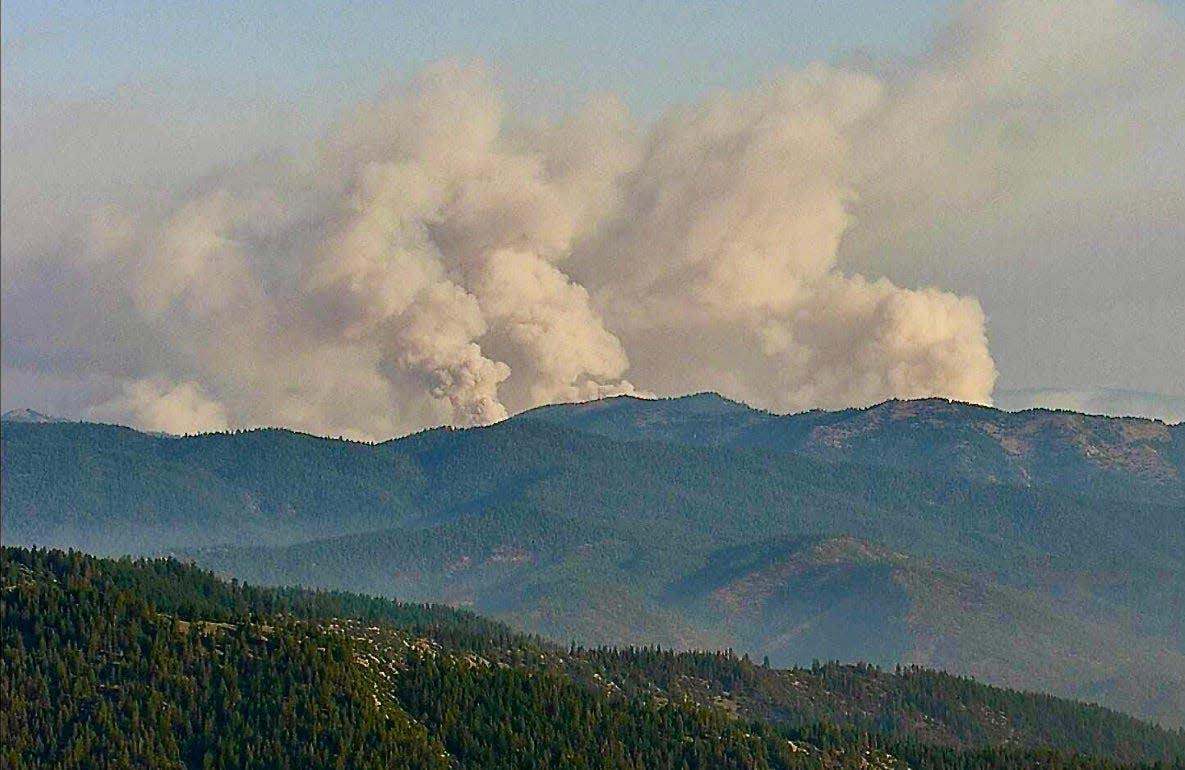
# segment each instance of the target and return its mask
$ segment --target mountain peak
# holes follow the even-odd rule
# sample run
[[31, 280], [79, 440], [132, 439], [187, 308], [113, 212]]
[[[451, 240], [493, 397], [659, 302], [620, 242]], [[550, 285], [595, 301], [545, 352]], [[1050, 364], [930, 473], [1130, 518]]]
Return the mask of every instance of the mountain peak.
[[0, 421], [4, 422], [25, 423], [51, 423], [66, 422], [65, 419], [44, 414], [28, 408], [18, 408], [3, 413], [0, 417]]
[[759, 420], [768, 419], [770, 415], [715, 393], [704, 392], [684, 396], [665, 398], [641, 398], [634, 396], [621, 396], [576, 404], [556, 404], [533, 409], [514, 419], [547, 422], [565, 427], [618, 439], [699, 444], [717, 444], [722, 435], [730, 436]]

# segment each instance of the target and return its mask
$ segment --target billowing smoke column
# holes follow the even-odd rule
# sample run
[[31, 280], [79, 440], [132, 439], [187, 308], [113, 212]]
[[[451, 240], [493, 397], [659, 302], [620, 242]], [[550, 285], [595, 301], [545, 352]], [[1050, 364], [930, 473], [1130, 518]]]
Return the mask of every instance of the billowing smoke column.
[[122, 276], [139, 323], [163, 339], [169, 354], [161, 372], [127, 381], [120, 393], [90, 410], [93, 415], [171, 430], [210, 429], [245, 423], [278, 423], [323, 432], [373, 437], [432, 424], [490, 424], [531, 405], [636, 391], [624, 376], [630, 362], [619, 339], [607, 329], [586, 288], [573, 282], [558, 265], [579, 237], [594, 231], [613, 209], [636, 142], [616, 104], [596, 104], [552, 128], [517, 129], [508, 125], [502, 102], [481, 64], [446, 64], [427, 72], [398, 96], [362, 108], [325, 140], [313, 165], [276, 172], [264, 185], [226, 180], [156, 220], [133, 222], [105, 211], [106, 224], [90, 251], [103, 253], [87, 269]]
[[[868, 263], [879, 239], [900, 243], [917, 211], [934, 220], [1003, 188], [1036, 189], [1025, 167], [1003, 149], [965, 147], [966, 128], [992, 122], [1001, 104], [1063, 98], [1083, 62], [1078, 27], [1059, 27], [1061, 58], [1035, 44], [1016, 49], [1009, 28], [1031, 25], [1031, 15], [1076, 18], [1079, 3], [971, 4], [926, 60], [889, 78], [815, 65], [738, 94], [719, 94], [640, 129], [613, 99], [597, 99], [562, 119], [534, 124], [515, 120], [481, 64], [449, 63], [430, 69], [397, 93], [358, 109], [299, 159], [248, 165], [205, 180], [174, 202], [137, 211], [108, 208], [96, 212], [78, 255], [50, 262], [54, 286], [21, 306], [57, 307], [55, 346], [26, 345], [21, 331], [6, 335], [6, 361], [38, 366], [56, 377], [84, 371], [89, 388], [85, 414], [176, 432], [273, 423], [324, 434], [384, 437], [433, 424], [484, 425], [534, 405], [627, 393], [668, 395], [709, 389], [774, 411], [867, 404], [891, 397], [939, 396], [988, 403], [996, 374], [978, 301], [935, 288], [907, 288], [840, 270], [838, 255], [846, 242]], [[1113, 41], [1118, 53], [1159, 39], [1144, 5], [1091, 0], [1113, 25], [1080, 33]], [[1136, 83], [1117, 53], [1091, 78]], [[1178, 55], [1169, 53], [1162, 68], [1167, 83], [1184, 81]], [[1176, 110], [1182, 100], [1157, 91], [1149, 100]]]
[[220, 184], [157, 220], [129, 226], [124, 244], [105, 239], [107, 267], [125, 275], [138, 318], [166, 338], [170, 366], [131, 380], [93, 413], [166, 429], [218, 428], [245, 422], [279, 422], [318, 431], [371, 435], [440, 422], [464, 425], [488, 424], [531, 405], [635, 392], [630, 366], [646, 389], [666, 394], [709, 388], [778, 409], [867, 403], [892, 396], [944, 395], [978, 402], [989, 399], [994, 376], [978, 303], [935, 290], [913, 291], [838, 273], [835, 254], [847, 220], [846, 129], [876, 107], [881, 89], [875, 80], [816, 67], [740, 96], [726, 96], [670, 115], [642, 137], [615, 104], [601, 101], [552, 126], [518, 127], [509, 122], [502, 102], [481, 65], [448, 64], [426, 73], [405, 92], [359, 111], [327, 139], [312, 167], [288, 172], [264, 185]]
[[226, 179], [157, 216], [110, 213], [79, 270], [104, 274], [127, 295], [133, 326], [148, 330], [166, 352], [91, 409], [91, 414], [173, 432], [272, 422], [324, 433], [381, 436], [430, 424], [483, 425], [534, 405], [634, 392], [676, 393], [710, 388], [767, 408], [794, 409], [935, 394], [979, 402], [989, 400], [995, 374], [977, 302], [932, 289], [917, 291], [839, 273], [836, 262], [850, 191], [846, 130], [877, 107], [881, 88], [875, 80], [816, 67], [739, 96], [724, 96], [672, 114], [643, 136], [614, 102], [600, 101], [551, 126], [515, 126], [481, 65], [447, 63], [422, 75], [402, 93], [361, 109], [328, 137], [306, 167]]
[[836, 266], [837, 249], [848, 222], [846, 203], [851, 199], [848, 130], [874, 112], [882, 99], [879, 81], [818, 66], [739, 96], [725, 96], [666, 117], [647, 140], [643, 158], [630, 175], [617, 219], [577, 252], [577, 275], [595, 290], [598, 302], [633, 356], [636, 379], [664, 393], [710, 388], [764, 407], [782, 410], [867, 404], [890, 397], [944, 396], [974, 402], [988, 402], [996, 374], [984, 334], [984, 316], [977, 302], [933, 289], [915, 291], [840, 273]]

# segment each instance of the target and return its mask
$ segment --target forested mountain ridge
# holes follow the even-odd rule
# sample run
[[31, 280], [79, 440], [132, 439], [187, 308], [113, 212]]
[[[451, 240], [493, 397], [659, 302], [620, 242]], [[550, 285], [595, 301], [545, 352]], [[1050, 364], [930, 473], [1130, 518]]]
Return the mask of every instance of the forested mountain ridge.
[[1167, 731], [1099, 707], [988, 687], [969, 680], [914, 668], [894, 672], [833, 664], [780, 672], [725, 653], [675, 653], [652, 648], [617, 650], [556, 647], [462, 612], [335, 593], [259, 589], [221, 582], [208, 573], [172, 560], [130, 561], [5, 547], [2, 559], [3, 765], [15, 767], [251, 767], [524, 768], [567, 767], [630, 768], [1049, 768], [1185, 767], [1185, 733]]
[[772, 449], [832, 460], [940, 471], [954, 475], [1015, 484], [1043, 484], [1081, 491], [1122, 495], [1136, 491], [1178, 501], [1185, 500], [1185, 424], [1170, 425], [1146, 418], [1116, 418], [1042, 409], [1011, 412], [941, 399], [892, 400], [867, 408], [779, 415], [757, 410], [710, 393], [676, 399], [644, 399], [622, 396], [582, 404], [545, 406], [525, 413], [518, 419], [543, 421], [621, 440]]
[[[840, 446], [851, 458], [756, 443], [671, 439], [665, 426], [639, 438], [543, 419], [534, 412], [482, 430], [434, 430], [373, 446], [272, 430], [178, 438], [151, 436], [111, 425], [5, 423], [3, 430], [3, 508], [5, 542], [69, 546], [108, 553], [182, 551], [230, 575], [266, 583], [294, 582], [464, 605], [559, 641], [734, 648], [785, 666], [829, 657], [936, 666], [1003, 684], [1093, 700], [1174, 725], [1185, 720], [1185, 517], [1172, 478], [1151, 478], [1110, 466], [1091, 477], [1097, 462], [1057, 431], [1031, 435], [1034, 457], [1064, 458], [1065, 482], [1052, 458], [1035, 464], [1028, 480], [1010, 481], [955, 460], [985, 442], [979, 423], [1025, 418], [946, 402], [891, 403], [868, 410], [777, 418], [710, 396], [655, 402], [621, 399], [551, 408], [551, 416], [628, 411], [626, 424], [669, 425], [703, 436], [705, 418], [734, 433], [750, 423], [838, 420], [847, 429], [866, 412], [891, 415]], [[1180, 428], [1136, 420], [1169, 431], [1169, 442], [1131, 438], [1172, 462]], [[1091, 428], [1089, 447], [1130, 430], [1118, 419]]]

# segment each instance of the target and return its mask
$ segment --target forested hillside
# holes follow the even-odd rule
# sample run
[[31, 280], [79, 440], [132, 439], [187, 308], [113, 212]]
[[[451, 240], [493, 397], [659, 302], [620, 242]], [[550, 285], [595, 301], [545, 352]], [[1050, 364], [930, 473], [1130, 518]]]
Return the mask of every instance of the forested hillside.
[[3, 510], [6, 542], [76, 547], [104, 553], [184, 553], [219, 571], [258, 583], [296, 583], [462, 605], [564, 643], [733, 648], [784, 667], [827, 658], [933, 666], [1007, 685], [1091, 700], [1172, 725], [1185, 725], [1185, 521], [1178, 474], [1181, 427], [1050, 412], [1013, 414], [941, 401], [893, 402], [871, 409], [777, 417], [711, 396], [653, 402], [625, 399], [548, 408], [484, 429], [431, 431], [373, 446], [273, 430], [174, 438], [100, 425], [6, 423], [3, 430]]
[[1140, 418], [1116, 418], [1042, 409], [1012, 412], [939, 399], [885, 402], [868, 408], [781, 415], [755, 410], [708, 392], [683, 398], [650, 400], [624, 396], [581, 404], [544, 406], [523, 414], [520, 419], [542, 421], [620, 440], [769, 449], [864, 464], [937, 471], [954, 476], [1023, 485], [1042, 484], [1082, 493], [1124, 498], [1133, 494], [1185, 503], [1185, 424], [1167, 425], [1159, 421]]
[[172, 560], [116, 561], [71, 553], [3, 548], [2, 636], [3, 766], [25, 768], [207, 767], [480, 768], [962, 768], [1050, 768], [1185, 767], [1185, 737], [1095, 706], [987, 687], [965, 679], [914, 668], [894, 672], [831, 664], [782, 672], [726, 653], [678, 653], [655, 649], [586, 649], [557, 647], [463, 612], [338, 593], [260, 589], [219, 581], [209, 573]]

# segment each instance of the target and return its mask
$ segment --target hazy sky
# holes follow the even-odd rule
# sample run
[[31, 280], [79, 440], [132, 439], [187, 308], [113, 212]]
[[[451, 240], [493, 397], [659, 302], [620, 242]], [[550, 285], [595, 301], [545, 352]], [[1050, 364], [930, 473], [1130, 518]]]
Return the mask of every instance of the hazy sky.
[[[862, 2], [646, 3], [401, 3], [393, 4], [4, 2], [2, 11], [3, 163], [3, 404], [174, 429], [280, 422], [323, 432], [381, 435], [439, 422], [483, 422], [540, 402], [616, 392], [669, 393], [712, 388], [769, 408], [796, 409], [931, 394], [986, 401], [994, 389], [1131, 389], [1185, 396], [1185, 1]], [[353, 377], [307, 374], [318, 367], [356, 370]]]

